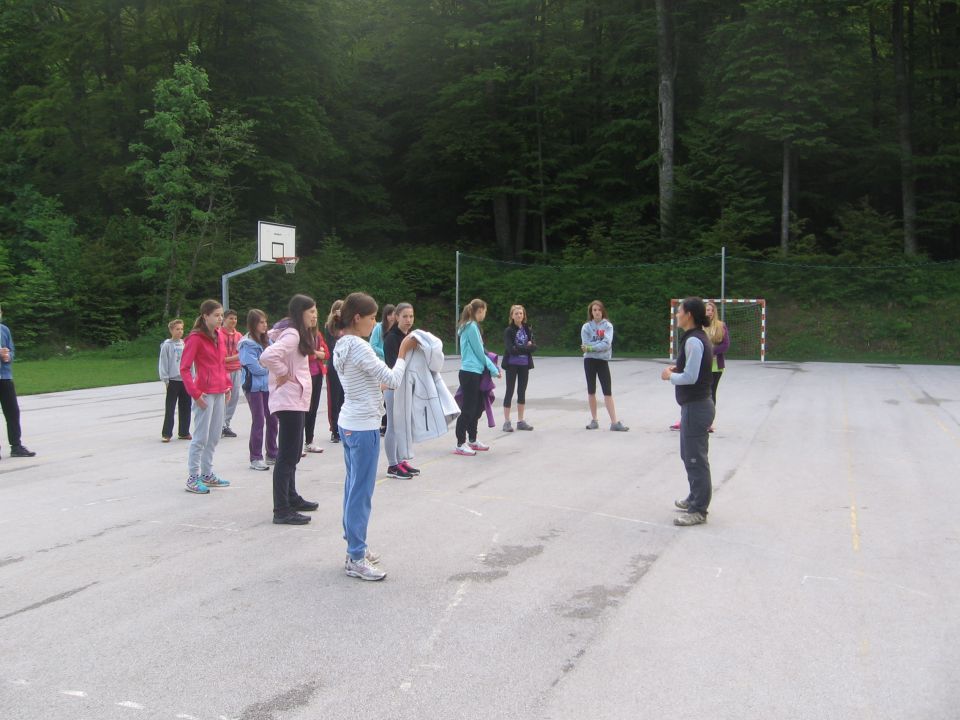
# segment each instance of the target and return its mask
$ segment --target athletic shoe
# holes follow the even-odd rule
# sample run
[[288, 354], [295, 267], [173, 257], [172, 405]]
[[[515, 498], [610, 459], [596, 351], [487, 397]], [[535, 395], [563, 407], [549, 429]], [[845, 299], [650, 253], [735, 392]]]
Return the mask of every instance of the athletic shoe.
[[171, 437], [169, 436], [162, 436], [161, 441], [164, 443], [168, 443], [171, 441]]
[[388, 477], [400, 479], [409, 479], [414, 476], [399, 465], [393, 465], [388, 467], [387, 472]]
[[272, 466], [276, 464], [276, 458], [267, 457], [265, 461], [265, 465]]
[[399, 464], [404, 470], [413, 476], [420, 476], [420, 470], [412, 466], [406, 461], [399, 462]]
[[251, 460], [249, 465], [250, 469], [260, 471], [268, 471], [269, 469], [268, 465], [264, 461], [259, 459], [254, 459], [256, 460]]
[[629, 427], [625, 426], [621, 421], [617, 421], [616, 423], [612, 423], [610, 427], [610, 431], [620, 432], [624, 432], [629, 431]]
[[189, 434], [183, 435], [178, 435], [178, 439], [181, 440], [192, 440], [192, 435], [188, 433]]
[[459, 455], [470, 456], [476, 455], [476, 451], [467, 443], [463, 443], [455, 448], [454, 453]]
[[31, 451], [22, 445], [17, 445], [12, 447], [11, 446], [10, 455], [12, 457], [34, 457], [37, 452]]
[[679, 430], [680, 428], [680, 421], [677, 421], [677, 422], [671, 425], [670, 424], [670, 429], [673, 430]]
[[309, 453], [320, 453], [324, 452], [324, 449], [316, 443], [311, 442], [311, 443], [306, 444], [304, 450]]
[[379, 563], [381, 559], [381, 555], [377, 553], [371, 552], [368, 547], [365, 553], [365, 558], [367, 562], [374, 565]]
[[186, 483], [186, 491], [195, 494], [207, 494], [211, 491], [198, 476], [190, 476]]
[[714, 427], [711, 425], [708, 429], [708, 433], [714, 433], [715, 431]]
[[301, 498], [299, 502], [292, 504], [291, 506], [294, 511], [300, 511], [311, 512], [317, 510], [319, 506], [319, 503]]
[[510, 433], [514, 432], [514, 429], [510, 421], [506, 421], [503, 425], [502, 427], [502, 431]]
[[688, 512], [675, 517], [673, 523], [678, 526], [691, 526], [706, 523], [707, 520], [706, 515], [700, 512]]
[[478, 440], [473, 442], [468, 442], [469, 447], [475, 451], [486, 451], [490, 450], [490, 446], [487, 445]]
[[347, 557], [345, 564], [345, 571], [348, 576], [358, 578], [369, 581], [376, 581], [383, 580], [386, 576], [386, 572], [374, 567], [366, 557], [357, 560], [353, 560]]
[[339, 434], [336, 432], [331, 432], [331, 437], [330, 439], [332, 443], [339, 443], [341, 442]]
[[594, 418], [586, 425], [586, 429], [589, 430], [595, 430], [599, 428], [599, 426], [598, 422], [596, 418]]
[[204, 475], [202, 479], [203, 483], [209, 487], [220, 488], [228, 487], [231, 483], [214, 473]]
[[311, 522], [311, 517], [296, 512], [292, 512], [286, 515], [273, 517], [273, 524], [305, 525]]
[[675, 500], [674, 503], [675, 507], [681, 510], [685, 511], [689, 511], [689, 504], [688, 500], [684, 499], [682, 500]]
[[222, 430], [222, 437], [236, 438], [237, 434], [228, 427], [224, 427]]
[[523, 431], [531, 431], [535, 428], [521, 419], [517, 424], [517, 429]]

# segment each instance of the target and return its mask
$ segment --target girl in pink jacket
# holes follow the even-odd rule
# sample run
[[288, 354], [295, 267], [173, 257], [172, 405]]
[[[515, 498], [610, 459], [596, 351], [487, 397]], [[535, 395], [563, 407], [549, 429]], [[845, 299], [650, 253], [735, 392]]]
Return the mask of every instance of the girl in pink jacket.
[[260, 355], [259, 364], [268, 369], [269, 409], [279, 420], [278, 453], [273, 476], [274, 508], [273, 523], [278, 524], [304, 525], [312, 519], [299, 511], [312, 511], [318, 509], [318, 503], [306, 500], [299, 495], [295, 485], [296, 469], [301, 457], [305, 416], [310, 406], [312, 387], [309, 359], [315, 353], [317, 326], [317, 308], [313, 299], [297, 293], [289, 302], [288, 317], [290, 323]]
[[184, 387], [193, 400], [193, 431], [188, 456], [188, 478], [186, 484], [186, 491], [197, 494], [208, 494], [210, 487], [227, 487], [230, 483], [213, 473], [213, 455], [221, 435], [225, 412], [225, 404], [231, 394], [232, 384], [225, 367], [226, 348], [217, 331], [223, 321], [223, 309], [220, 303], [213, 299], [202, 302], [199, 314], [185, 342], [180, 362], [180, 372]]

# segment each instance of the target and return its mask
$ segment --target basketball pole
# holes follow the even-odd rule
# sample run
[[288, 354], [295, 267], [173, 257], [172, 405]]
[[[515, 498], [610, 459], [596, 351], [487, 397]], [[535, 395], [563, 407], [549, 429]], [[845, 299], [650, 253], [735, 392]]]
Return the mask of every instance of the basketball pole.
[[455, 353], [459, 354], [459, 340], [457, 332], [456, 332], [459, 319], [460, 307], [459, 295], [460, 287], [460, 252], [459, 249], [456, 253], [455, 288], [455, 312], [454, 333]]
[[272, 264], [267, 262], [255, 262], [243, 268], [225, 274], [221, 276], [222, 294], [222, 305], [224, 310], [230, 309], [229, 298], [229, 282], [230, 278], [234, 277], [247, 272]]

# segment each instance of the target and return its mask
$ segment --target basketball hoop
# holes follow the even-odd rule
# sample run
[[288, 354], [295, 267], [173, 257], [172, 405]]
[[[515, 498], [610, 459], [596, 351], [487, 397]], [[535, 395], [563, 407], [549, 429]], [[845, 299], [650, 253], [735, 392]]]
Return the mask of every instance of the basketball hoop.
[[299, 257], [280, 257], [276, 258], [276, 262], [283, 265], [287, 274], [294, 274], [296, 270], [296, 266], [299, 261]]

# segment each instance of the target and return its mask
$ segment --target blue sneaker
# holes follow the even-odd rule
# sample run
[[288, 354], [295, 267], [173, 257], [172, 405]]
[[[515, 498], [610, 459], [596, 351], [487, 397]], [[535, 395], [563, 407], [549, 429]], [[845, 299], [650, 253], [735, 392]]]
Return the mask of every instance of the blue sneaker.
[[210, 491], [206, 484], [197, 476], [190, 476], [186, 483], [186, 491], [195, 494], [208, 494]]
[[230, 486], [230, 482], [220, 477], [214, 473], [203, 476], [202, 481], [206, 486], [214, 488], [221, 488]]

